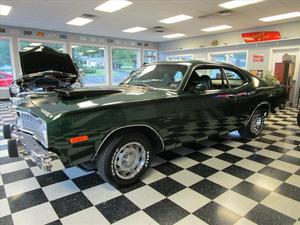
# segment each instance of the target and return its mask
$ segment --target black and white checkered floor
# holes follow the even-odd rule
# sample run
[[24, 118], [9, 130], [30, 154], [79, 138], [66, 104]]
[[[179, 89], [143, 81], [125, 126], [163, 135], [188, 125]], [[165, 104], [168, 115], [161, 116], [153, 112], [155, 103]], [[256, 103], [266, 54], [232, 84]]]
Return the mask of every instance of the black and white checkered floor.
[[[296, 224], [300, 225], [300, 129], [296, 124], [296, 109], [289, 109], [270, 116], [261, 137], [254, 140], [242, 139], [234, 132], [225, 137], [216, 138], [203, 142], [196, 146], [185, 147], [161, 154], [156, 157], [152, 167], [139, 183], [128, 188], [117, 189], [106, 183], [94, 172], [86, 172], [78, 167], [74, 167], [50, 173], [44, 174], [34, 165], [30, 159], [8, 159], [6, 142], [1, 135], [0, 140], [0, 225], [19, 224], [25, 225], [46, 224], [94, 225], [117, 224], [125, 225], [180, 224], [192, 225], [203, 224], [218, 224], [222, 225], [233, 224], [243, 225], [262, 224], [283, 225]], [[14, 120], [13, 115], [9, 113], [6, 107], [6, 103], [0, 103], [0, 109], [1, 125]]]

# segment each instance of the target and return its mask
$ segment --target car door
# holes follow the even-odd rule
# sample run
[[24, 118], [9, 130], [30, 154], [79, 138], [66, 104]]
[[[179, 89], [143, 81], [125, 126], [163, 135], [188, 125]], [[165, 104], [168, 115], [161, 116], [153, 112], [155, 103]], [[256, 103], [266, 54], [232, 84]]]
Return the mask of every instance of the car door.
[[229, 85], [230, 92], [232, 96], [235, 100], [237, 105], [236, 115], [238, 126], [239, 127], [241, 127], [248, 120], [249, 116], [249, 112], [257, 105], [260, 100], [258, 99], [261, 98], [257, 94], [255, 88], [253, 88], [252, 81], [247, 78], [242, 72], [235, 68], [229, 67], [222, 67], [223, 71], [228, 81]]
[[[219, 66], [212, 66], [199, 65], [192, 72], [188, 80], [178, 95], [178, 104], [177, 108], [179, 117], [178, 123], [179, 123], [178, 141], [182, 144], [190, 142], [199, 141], [203, 140], [212, 135], [223, 134], [235, 128], [237, 106], [236, 101], [232, 94], [222, 68]], [[211, 87], [205, 90], [197, 90], [197, 79], [201, 84], [202, 80], [200, 78], [203, 76], [209, 76], [211, 80]]]

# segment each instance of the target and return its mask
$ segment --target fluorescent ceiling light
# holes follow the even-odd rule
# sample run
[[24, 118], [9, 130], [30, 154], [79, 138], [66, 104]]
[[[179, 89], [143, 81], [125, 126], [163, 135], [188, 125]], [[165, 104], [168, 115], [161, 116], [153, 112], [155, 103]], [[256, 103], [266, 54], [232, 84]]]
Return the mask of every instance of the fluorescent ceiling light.
[[218, 26], [212, 27], [201, 29], [202, 31], [209, 32], [217, 31], [221, 30], [228, 29], [232, 28], [232, 26], [226, 25], [220, 25]]
[[8, 16], [12, 8], [11, 6], [4, 5], [0, 5], [0, 15], [3, 16]]
[[110, 0], [96, 7], [95, 10], [107, 12], [114, 12], [119, 10], [132, 4], [132, 2], [125, 0]]
[[147, 30], [147, 28], [136, 26], [138, 27], [134, 27], [123, 30], [122, 32], [133, 33], [139, 32], [142, 31]]
[[29, 44], [31, 46], [39, 46], [43, 44], [41, 43], [37, 43], [34, 42]]
[[186, 34], [178, 33], [173, 34], [166, 35], [162, 36], [165, 38], [174, 38], [186, 36]]
[[159, 22], [169, 24], [175, 23], [187, 20], [193, 18], [193, 17], [186, 15], [183, 14], [179, 15], [172, 17], [167, 18], [159, 21]]
[[219, 6], [227, 9], [231, 9], [241, 7], [248, 5], [255, 4], [263, 1], [265, 0], [232, 0], [234, 1], [230, 1], [220, 4], [219, 5]]
[[292, 12], [290, 13], [282, 14], [268, 17], [260, 18], [259, 20], [263, 21], [264, 22], [269, 22], [281, 20], [293, 18], [298, 17], [300, 16], [300, 12]]
[[80, 17], [78, 17], [74, 18], [75, 19], [68, 21], [70, 22], [67, 22], [68, 25], [81, 26], [85, 25], [93, 21], [92, 19]]

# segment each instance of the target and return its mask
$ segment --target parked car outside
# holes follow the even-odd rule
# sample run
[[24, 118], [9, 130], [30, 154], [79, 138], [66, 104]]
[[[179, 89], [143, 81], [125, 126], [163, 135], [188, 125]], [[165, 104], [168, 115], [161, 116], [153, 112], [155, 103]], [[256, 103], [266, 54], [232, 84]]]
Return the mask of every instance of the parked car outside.
[[59, 158], [66, 167], [89, 162], [96, 162], [99, 173], [103, 179], [116, 185], [129, 185], [135, 183], [150, 165], [152, 156], [156, 153], [172, 149], [187, 144], [204, 140], [215, 135], [222, 135], [237, 129], [243, 137], [254, 138], [261, 134], [268, 112], [273, 112], [284, 105], [287, 99], [287, 92], [283, 86], [270, 84], [256, 77], [252, 76], [249, 72], [228, 64], [199, 61], [181, 61], [179, 62], [170, 62], [152, 63], [145, 65], [136, 71], [117, 88], [106, 88], [60, 89], [45, 96], [30, 96], [28, 102], [22, 104], [17, 107], [17, 126], [12, 129], [8, 125], [3, 128], [4, 138], [8, 138], [8, 152], [11, 157], [18, 157], [20, 150], [24, 148], [35, 160], [39, 166], [47, 170], [51, 170], [53, 157]]
[[0, 87], [9, 87], [13, 81], [13, 75], [3, 71], [0, 71]]

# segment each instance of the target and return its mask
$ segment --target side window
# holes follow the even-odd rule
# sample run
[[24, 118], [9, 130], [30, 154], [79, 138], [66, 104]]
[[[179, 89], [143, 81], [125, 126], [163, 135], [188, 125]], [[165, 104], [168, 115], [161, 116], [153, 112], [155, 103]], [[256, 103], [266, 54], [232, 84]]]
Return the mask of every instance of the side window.
[[226, 75], [231, 88], [235, 88], [241, 86], [247, 82], [246, 78], [237, 72], [229, 69], [224, 69], [224, 71]]
[[220, 68], [205, 68], [201, 67], [194, 70], [187, 84], [187, 90], [189, 91], [193, 91], [196, 87], [199, 83], [200, 84], [204, 85], [205, 89], [208, 90], [215, 90], [228, 88], [227, 80], [225, 79], [224, 78], [222, 72]]

